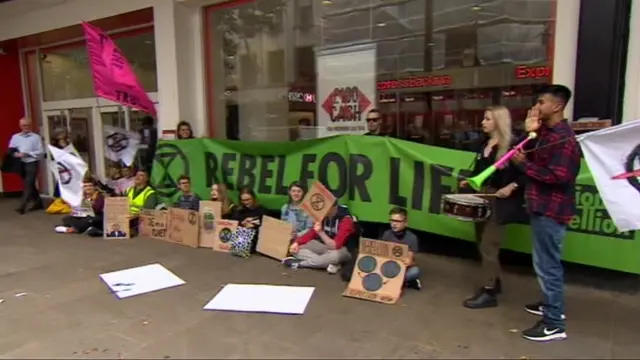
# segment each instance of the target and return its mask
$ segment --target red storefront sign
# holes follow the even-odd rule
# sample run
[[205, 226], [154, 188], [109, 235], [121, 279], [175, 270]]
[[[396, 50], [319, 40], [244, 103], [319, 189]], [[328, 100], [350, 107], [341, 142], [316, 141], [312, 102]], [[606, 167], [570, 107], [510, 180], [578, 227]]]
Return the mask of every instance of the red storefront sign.
[[377, 89], [381, 91], [399, 89], [413, 88], [436, 87], [441, 86], [446, 87], [452, 84], [452, 77], [448, 75], [435, 75], [437, 76], [414, 77], [405, 79], [377, 81]]
[[546, 66], [531, 67], [529, 66], [522, 65], [516, 67], [515, 71], [515, 75], [516, 79], [534, 79], [547, 78], [551, 76], [551, 72], [550, 67]]

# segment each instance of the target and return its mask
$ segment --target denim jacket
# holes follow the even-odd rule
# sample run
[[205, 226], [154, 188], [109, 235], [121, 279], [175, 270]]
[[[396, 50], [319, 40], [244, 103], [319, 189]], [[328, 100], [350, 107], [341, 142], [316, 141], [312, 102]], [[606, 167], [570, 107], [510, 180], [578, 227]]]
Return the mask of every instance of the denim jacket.
[[313, 226], [313, 219], [302, 210], [299, 206], [291, 204], [284, 204], [281, 209], [281, 220], [286, 221], [294, 225], [297, 235], [299, 236], [305, 233], [309, 229]]

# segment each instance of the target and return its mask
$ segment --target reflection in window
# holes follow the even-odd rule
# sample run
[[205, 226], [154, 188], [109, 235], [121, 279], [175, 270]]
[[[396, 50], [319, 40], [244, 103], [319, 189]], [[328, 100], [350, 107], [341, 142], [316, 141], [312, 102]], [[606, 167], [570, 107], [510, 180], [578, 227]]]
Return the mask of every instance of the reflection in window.
[[[85, 45], [83, 44], [71, 45], [67, 47], [43, 49], [39, 52], [42, 72], [43, 101], [55, 101], [95, 97], [92, 75]], [[127, 58], [143, 87], [149, 92], [157, 91], [157, 77], [155, 55], [154, 33], [150, 32], [142, 34], [117, 38], [114, 41]]]
[[315, 94], [319, 80], [316, 71], [316, 50], [331, 47], [348, 47], [356, 43], [375, 43], [377, 60], [378, 106], [383, 113], [387, 130], [393, 135], [444, 146], [460, 146], [457, 135], [478, 132], [485, 106], [506, 103], [517, 118], [531, 105], [535, 87], [549, 79], [517, 76], [518, 65], [545, 68], [550, 62], [549, 38], [553, 33], [555, 0], [343, 0], [328, 2], [317, 0], [256, 0], [206, 12], [211, 41], [209, 49], [214, 82], [212, 91], [208, 94], [218, 135], [245, 140], [284, 140], [282, 129], [289, 129], [287, 139], [305, 138], [304, 131], [316, 125], [316, 103], [324, 101], [327, 94]]

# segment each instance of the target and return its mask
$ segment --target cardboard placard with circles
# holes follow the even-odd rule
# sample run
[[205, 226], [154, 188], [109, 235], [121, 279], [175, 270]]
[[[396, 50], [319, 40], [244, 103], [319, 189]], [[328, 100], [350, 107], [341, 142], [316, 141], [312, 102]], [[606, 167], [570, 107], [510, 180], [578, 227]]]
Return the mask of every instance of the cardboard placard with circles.
[[264, 255], [278, 260], [282, 260], [286, 258], [288, 254], [293, 230], [293, 225], [288, 222], [273, 218], [268, 216], [264, 216], [262, 222], [257, 245], [257, 251]]
[[177, 208], [170, 208], [168, 211], [168, 237], [164, 240], [171, 242], [196, 248], [199, 243], [199, 214], [195, 211]]
[[115, 239], [128, 239], [131, 237], [130, 230], [130, 214], [129, 199], [126, 197], [107, 197], [105, 199], [103, 227], [104, 225], [104, 238]]
[[217, 201], [200, 201], [199, 209], [200, 223], [199, 247], [213, 248], [216, 236], [215, 229], [216, 231], [216, 221], [220, 219], [222, 211], [221, 209], [222, 203]]
[[215, 251], [224, 252], [230, 252], [231, 248], [231, 243], [234, 237], [234, 233], [235, 233], [238, 227], [238, 222], [234, 220], [226, 220], [220, 219], [215, 222], [215, 237], [212, 249]]
[[304, 198], [300, 206], [307, 214], [319, 222], [324, 219], [336, 200], [335, 196], [323, 185], [319, 181], [315, 181]]
[[404, 282], [409, 251], [408, 246], [404, 244], [362, 238], [360, 242], [359, 254], [355, 264], [351, 279], [346, 290], [344, 291], [343, 296], [390, 304], [396, 303], [400, 296]]

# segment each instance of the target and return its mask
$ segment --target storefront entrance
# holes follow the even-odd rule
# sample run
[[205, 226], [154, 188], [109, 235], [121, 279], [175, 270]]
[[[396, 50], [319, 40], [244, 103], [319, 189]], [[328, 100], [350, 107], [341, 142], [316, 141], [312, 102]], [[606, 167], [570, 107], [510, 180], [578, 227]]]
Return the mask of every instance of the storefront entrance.
[[[105, 182], [109, 174], [109, 169], [112, 165], [110, 161], [104, 157], [104, 145], [103, 126], [108, 125], [137, 132], [142, 126], [142, 119], [147, 115], [141, 112], [129, 109], [106, 100], [94, 98], [55, 102], [44, 102], [41, 128], [40, 132], [44, 139], [46, 146], [53, 143], [56, 133], [66, 129], [71, 141], [76, 149], [87, 164], [92, 173], [100, 179]], [[55, 179], [53, 174], [48, 168], [46, 162], [42, 162], [40, 188], [43, 195], [50, 196], [54, 195]], [[158, 93], [149, 93], [150, 98], [155, 101]]]

